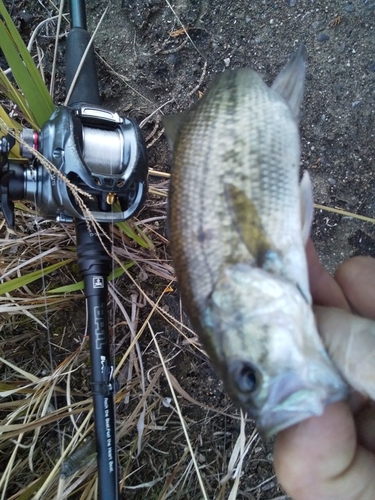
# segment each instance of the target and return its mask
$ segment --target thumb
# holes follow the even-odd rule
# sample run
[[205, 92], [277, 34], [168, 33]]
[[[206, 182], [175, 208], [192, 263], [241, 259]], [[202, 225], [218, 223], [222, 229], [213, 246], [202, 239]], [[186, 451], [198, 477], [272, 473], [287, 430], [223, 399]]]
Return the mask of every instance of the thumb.
[[356, 432], [353, 417], [349, 407], [346, 403], [340, 402], [329, 406], [321, 417], [313, 417], [283, 431], [277, 436], [274, 452], [274, 465], [280, 483], [288, 494], [295, 500], [333, 500], [338, 498], [348, 500], [370, 500], [375, 498], [375, 456], [364, 448], [357, 445]]
[[334, 363], [343, 376], [354, 389], [375, 401], [375, 321], [351, 314], [343, 310], [327, 307], [315, 306], [314, 309], [318, 329], [327, 350]]

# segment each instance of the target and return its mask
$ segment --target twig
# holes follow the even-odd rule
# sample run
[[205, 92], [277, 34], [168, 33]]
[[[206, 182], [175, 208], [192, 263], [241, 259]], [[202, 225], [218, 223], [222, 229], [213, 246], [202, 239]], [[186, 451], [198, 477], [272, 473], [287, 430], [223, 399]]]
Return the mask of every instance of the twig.
[[176, 53], [180, 51], [186, 45], [189, 40], [187, 37], [186, 39], [182, 41], [179, 45], [170, 49], [165, 49], [165, 51], [162, 47], [160, 50], [155, 51], [154, 56], [155, 54], [159, 54], [166, 55]]
[[141, 122], [139, 126], [141, 128], [149, 121], [151, 117], [155, 115], [157, 112], [161, 111], [163, 107], [172, 102], [176, 100], [173, 98], [164, 103], [155, 110], [143, 120]]
[[64, 4], [64, 0], [60, 0], [60, 5], [58, 17], [58, 22], [56, 32], [56, 33], [53, 62], [51, 74], [50, 90], [50, 94], [53, 98], [54, 92], [55, 77], [56, 69], [57, 54], [58, 46], [58, 42], [61, 25], [62, 16]]
[[201, 76], [196, 87], [193, 88], [188, 94], [189, 97], [193, 95], [198, 90], [202, 83], [206, 74], [207, 65], [207, 61], [205, 60]]
[[342, 210], [343, 209], [337, 209], [318, 204], [314, 204], [314, 208], [317, 209], [323, 210], [334, 213], [344, 216], [346, 216], [375, 224], [375, 219], [350, 212]]
[[158, 134], [156, 136], [151, 142], [147, 144], [147, 148], [149, 149], [154, 143], [158, 141], [163, 134], [164, 132], [164, 128], [162, 128]]
[[157, 171], [151, 168], [149, 170], [149, 175], [155, 176], [156, 177], [160, 177], [164, 178], [169, 179], [171, 174], [170, 173]]
[[169, 1], [170, 0], [166, 0], [166, 2], [169, 7], [173, 13], [180, 24], [188, 39], [189, 39], [193, 46], [197, 51], [203, 58], [204, 59], [206, 59], [206, 57], [202, 54], [193, 41], [187, 31], [182, 22], [173, 8]]

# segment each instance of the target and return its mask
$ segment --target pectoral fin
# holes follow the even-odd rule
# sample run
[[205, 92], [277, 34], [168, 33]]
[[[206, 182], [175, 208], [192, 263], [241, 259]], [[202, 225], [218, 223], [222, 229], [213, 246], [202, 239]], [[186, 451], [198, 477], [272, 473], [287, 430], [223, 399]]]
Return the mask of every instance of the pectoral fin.
[[162, 121], [164, 128], [165, 134], [167, 138], [170, 148], [173, 150], [177, 138], [181, 127], [186, 120], [190, 110], [187, 110], [180, 113], [173, 115], [163, 117]]
[[276, 249], [268, 237], [263, 227], [258, 213], [254, 205], [244, 192], [232, 184], [225, 183], [225, 195], [228, 208], [230, 214], [233, 222], [242, 240], [251, 254], [255, 259], [258, 266], [272, 272], [279, 272], [282, 266], [280, 257]]

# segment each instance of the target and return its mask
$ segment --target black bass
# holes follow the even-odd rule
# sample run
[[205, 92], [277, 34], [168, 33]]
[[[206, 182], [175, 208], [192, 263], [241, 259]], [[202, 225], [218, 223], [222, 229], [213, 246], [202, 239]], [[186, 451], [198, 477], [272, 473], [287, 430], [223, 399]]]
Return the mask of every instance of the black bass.
[[267, 436], [313, 415], [320, 415], [328, 404], [346, 397], [347, 388], [328, 356], [319, 337], [312, 312], [304, 244], [309, 232], [313, 210], [312, 192], [309, 177], [305, 174], [299, 187], [300, 148], [298, 126], [298, 117], [305, 77], [305, 49], [302, 45], [269, 88], [255, 71], [246, 68], [222, 73], [198, 102], [188, 111], [165, 119], [164, 125], [174, 156], [170, 192], [170, 231], [172, 256], [183, 302], [192, 323], [232, 398], [257, 421], [258, 428]]

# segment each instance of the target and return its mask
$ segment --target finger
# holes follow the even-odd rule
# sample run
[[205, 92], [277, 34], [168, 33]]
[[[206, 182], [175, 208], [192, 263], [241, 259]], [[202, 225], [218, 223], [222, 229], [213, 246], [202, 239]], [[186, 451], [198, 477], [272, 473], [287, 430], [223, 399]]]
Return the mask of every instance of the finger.
[[295, 500], [326, 500], [330, 499], [361, 500], [375, 499], [375, 456], [364, 448], [357, 445], [355, 425], [350, 409], [346, 403], [341, 402], [330, 405], [321, 417], [313, 417], [279, 433], [275, 445], [274, 455], [275, 467], [280, 483], [288, 494]]
[[375, 259], [371, 257], [364, 257], [354, 257], [343, 263], [337, 270], [335, 274], [335, 279], [343, 291], [351, 307], [359, 314], [368, 318], [375, 319], [375, 267]]
[[350, 309], [344, 294], [337, 282], [333, 278], [324, 268], [321, 264], [314, 246], [311, 240], [309, 239], [306, 246], [306, 254], [307, 256], [310, 288], [314, 304], [323, 305], [332, 307], [336, 307], [348, 310]]
[[358, 442], [364, 446], [365, 448], [375, 454], [375, 407], [373, 402], [372, 402], [366, 406], [355, 416], [355, 420], [357, 429], [357, 436]]
[[375, 322], [371, 320], [354, 315], [342, 310], [333, 308], [319, 306], [315, 306], [314, 311], [318, 329], [327, 350], [332, 360], [343, 376], [354, 389], [374, 400], [375, 400]]

